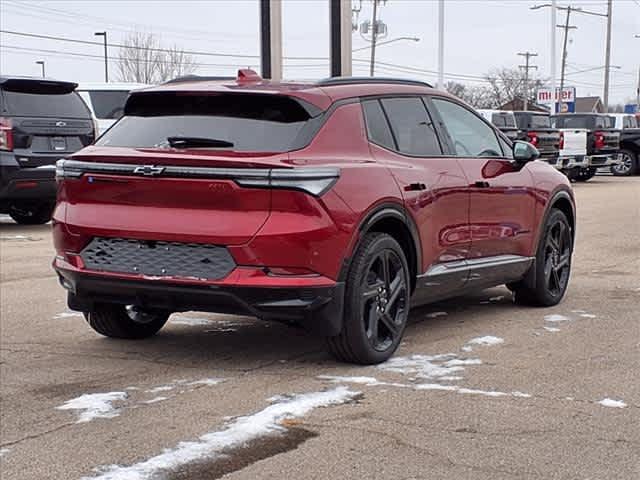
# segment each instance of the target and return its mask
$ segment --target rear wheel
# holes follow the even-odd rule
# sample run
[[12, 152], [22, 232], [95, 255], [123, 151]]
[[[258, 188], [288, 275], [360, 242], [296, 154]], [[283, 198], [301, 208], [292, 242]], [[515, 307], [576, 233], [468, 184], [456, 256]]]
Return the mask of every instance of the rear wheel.
[[509, 288], [514, 292], [516, 302], [541, 306], [550, 306], [558, 304], [562, 299], [567, 289], [571, 268], [571, 260], [573, 249], [573, 237], [570, 226], [564, 213], [558, 209], [554, 209], [549, 216], [545, 225], [544, 230], [532, 268], [535, 281], [533, 286], [528, 286], [526, 281], [510, 284]]
[[140, 339], [150, 337], [159, 331], [167, 321], [169, 317], [170, 313], [162, 310], [154, 310], [144, 309], [134, 306], [128, 306], [112, 304], [104, 304], [96, 303], [90, 311], [84, 314], [87, 321], [94, 330], [102, 335], [115, 338], [132, 339]]
[[632, 152], [628, 150], [620, 150], [619, 154], [620, 162], [616, 164], [611, 166], [611, 171], [613, 175], [618, 176], [631, 176], [635, 174], [637, 167], [637, 156]]
[[391, 357], [400, 343], [408, 318], [410, 302], [410, 281], [408, 264], [404, 253], [398, 242], [389, 235], [381, 233], [371, 233], [364, 237], [355, 254], [347, 277], [344, 320], [342, 330], [337, 336], [327, 338], [329, 349], [339, 360], [362, 364], [374, 364], [382, 362]]
[[51, 218], [55, 204], [49, 203], [26, 203], [24, 204], [16, 204], [11, 206], [9, 212], [10, 217], [19, 224], [31, 225], [35, 225], [47, 223]]

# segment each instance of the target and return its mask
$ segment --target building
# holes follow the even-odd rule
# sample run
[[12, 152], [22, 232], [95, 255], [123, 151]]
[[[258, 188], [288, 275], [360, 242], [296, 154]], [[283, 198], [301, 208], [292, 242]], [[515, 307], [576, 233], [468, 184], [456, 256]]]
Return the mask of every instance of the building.
[[576, 97], [575, 108], [575, 113], [604, 113], [605, 111], [603, 102], [599, 96], [592, 97]]

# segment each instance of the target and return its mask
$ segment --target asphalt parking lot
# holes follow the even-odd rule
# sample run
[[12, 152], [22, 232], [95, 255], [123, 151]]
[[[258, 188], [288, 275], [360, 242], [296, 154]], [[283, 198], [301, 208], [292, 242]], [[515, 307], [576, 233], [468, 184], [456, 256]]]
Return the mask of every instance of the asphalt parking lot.
[[329, 478], [462, 479], [640, 479], [640, 178], [599, 177], [576, 186], [578, 227], [572, 277], [566, 299], [555, 308], [535, 309], [516, 306], [504, 287], [414, 310], [405, 340], [393, 360], [379, 367], [357, 367], [335, 363], [318, 341], [299, 330], [256, 320], [191, 312], [175, 315], [156, 337], [145, 341], [115, 341], [97, 336], [78, 314], [69, 311], [50, 265], [53, 253], [48, 226], [26, 227], [13, 224], [6, 216], [0, 220], [1, 285], [0, 356], [0, 473], [2, 479], [147, 479], [152, 478], [183, 479]]

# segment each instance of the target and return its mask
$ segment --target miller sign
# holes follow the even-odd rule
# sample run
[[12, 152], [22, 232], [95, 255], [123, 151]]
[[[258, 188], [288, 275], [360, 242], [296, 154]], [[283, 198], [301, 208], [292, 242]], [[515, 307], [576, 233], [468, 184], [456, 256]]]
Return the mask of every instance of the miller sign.
[[[536, 98], [537, 103], [543, 105], [551, 105], [555, 102], [561, 101], [558, 96], [559, 90], [560, 89], [556, 89], [556, 94], [554, 99], [551, 89], [544, 88], [538, 90]], [[571, 103], [575, 102], [575, 87], [564, 87], [562, 93], [562, 102], [567, 103]]]

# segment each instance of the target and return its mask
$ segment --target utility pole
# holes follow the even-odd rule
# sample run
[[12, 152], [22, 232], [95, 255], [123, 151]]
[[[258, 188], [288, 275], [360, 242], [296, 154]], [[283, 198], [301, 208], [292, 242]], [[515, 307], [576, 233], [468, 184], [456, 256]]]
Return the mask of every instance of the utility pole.
[[567, 47], [569, 30], [578, 28], [572, 25], [571, 27], [569, 23], [570, 19], [570, 15], [572, 11], [572, 7], [568, 6], [566, 10], [567, 11], [565, 25], [559, 25], [557, 26], [564, 29], [563, 51], [561, 69], [560, 88], [559, 92], [558, 113], [563, 113], [563, 94], [565, 75], [567, 55]]
[[538, 67], [534, 65], [530, 65], [530, 58], [538, 56], [538, 53], [531, 53], [527, 51], [523, 53], [518, 53], [519, 56], [525, 57], [525, 65], [520, 65], [519, 68], [524, 69], [525, 73], [524, 85], [525, 91], [523, 108], [526, 112], [528, 108], [529, 88], [529, 69], [538, 69]]
[[555, 97], [556, 93], [556, 82], [557, 50], [556, 46], [557, 12], [557, 0], [552, 0], [551, 11], [551, 23], [550, 25], [551, 29], [550, 33], [551, 39], [550, 71], [551, 77], [551, 87], [553, 99], [553, 113], [557, 113]]
[[374, 75], [375, 57], [377, 34], [378, 34], [377, 29], [377, 10], [378, 0], [373, 0], [373, 5], [372, 24], [371, 29], [372, 27], [372, 42], [371, 46], [370, 67], [370, 76], [373, 77]]
[[609, 91], [610, 69], [611, 38], [612, 14], [612, 0], [608, 0], [607, 7], [607, 25], [606, 42], [605, 65], [604, 92], [604, 105], [605, 113], [608, 112]]
[[443, 90], [445, 89], [444, 84], [444, 7], [444, 0], [439, 0], [438, 9], [438, 86], [437, 84], [438, 89]]
[[109, 82], [108, 75], [108, 61], [107, 40], [107, 33], [108, 32], [105, 31], [101, 32], [95, 32], [94, 35], [97, 36], [102, 36], [104, 40], [104, 66], [105, 82], [107, 83]]

